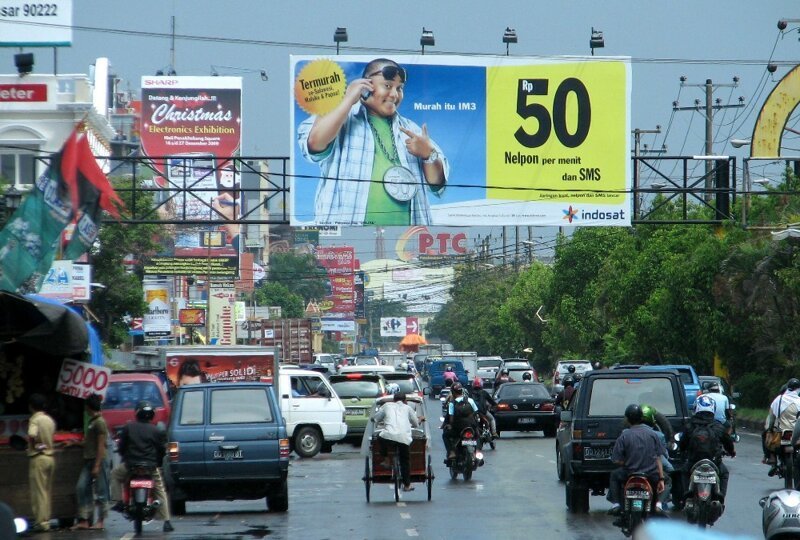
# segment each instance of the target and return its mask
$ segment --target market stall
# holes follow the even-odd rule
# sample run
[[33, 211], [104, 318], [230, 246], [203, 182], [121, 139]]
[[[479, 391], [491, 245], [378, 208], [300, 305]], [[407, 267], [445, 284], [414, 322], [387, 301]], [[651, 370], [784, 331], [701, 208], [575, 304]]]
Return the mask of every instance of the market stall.
[[[33, 296], [22, 296], [0, 290], [0, 479], [0, 499], [10, 505], [20, 515], [31, 516], [28, 481], [28, 458], [20, 440], [26, 437], [29, 417], [28, 400], [33, 393], [41, 393], [48, 400], [44, 411], [55, 420], [57, 429], [54, 439], [56, 446], [52, 517], [64, 522], [71, 522], [77, 511], [75, 487], [83, 460], [81, 446], [63, 446], [66, 441], [82, 440], [83, 434], [83, 396], [69, 380], [65, 385], [62, 369], [66, 366], [84, 366], [103, 363], [97, 336], [85, 320], [75, 311], [64, 305]], [[88, 380], [85, 367], [78, 378]]]

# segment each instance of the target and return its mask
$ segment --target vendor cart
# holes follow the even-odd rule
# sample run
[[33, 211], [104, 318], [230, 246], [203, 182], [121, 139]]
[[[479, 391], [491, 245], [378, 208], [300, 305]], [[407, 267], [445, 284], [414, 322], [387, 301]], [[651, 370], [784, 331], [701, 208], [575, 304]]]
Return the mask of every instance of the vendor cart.
[[[392, 462], [392, 467], [383, 467], [382, 462], [380, 432], [383, 426], [372, 421], [368, 425], [362, 440], [362, 454], [365, 459], [365, 471], [363, 479], [365, 484], [366, 500], [370, 502], [371, 484], [388, 484], [393, 486], [395, 501], [399, 503], [402, 482], [399, 465], [399, 458], [395, 453], [393, 447], [388, 450], [387, 457]], [[427, 422], [422, 422], [419, 427], [412, 430], [413, 439], [409, 450], [410, 458], [410, 478], [412, 483], [425, 483], [427, 487], [427, 500], [431, 501], [434, 476], [431, 461], [431, 440]], [[419, 396], [407, 395], [407, 404], [414, 409], [418, 417], [425, 417], [425, 408], [423, 399]], [[394, 399], [392, 395], [377, 399], [371, 417], [384, 404]]]

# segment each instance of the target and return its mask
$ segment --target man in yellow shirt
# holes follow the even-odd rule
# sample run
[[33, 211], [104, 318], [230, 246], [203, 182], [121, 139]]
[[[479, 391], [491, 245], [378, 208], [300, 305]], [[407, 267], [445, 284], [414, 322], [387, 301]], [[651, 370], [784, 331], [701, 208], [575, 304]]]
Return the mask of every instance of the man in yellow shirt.
[[50, 527], [51, 509], [51, 500], [53, 488], [54, 461], [53, 454], [53, 436], [55, 429], [55, 421], [43, 411], [47, 399], [41, 394], [32, 394], [29, 399], [29, 407], [32, 415], [29, 421], [28, 434], [29, 478], [30, 498], [34, 521], [30, 531], [35, 532], [49, 531]]

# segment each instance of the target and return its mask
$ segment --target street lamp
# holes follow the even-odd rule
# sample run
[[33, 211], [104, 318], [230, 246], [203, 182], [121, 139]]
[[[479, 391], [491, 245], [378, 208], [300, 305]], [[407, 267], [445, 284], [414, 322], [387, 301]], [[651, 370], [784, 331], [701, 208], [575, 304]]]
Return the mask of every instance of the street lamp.
[[752, 180], [752, 184], [757, 184], [763, 187], [765, 187], [770, 184], [773, 181], [767, 178], [760, 178], [758, 179]]
[[507, 27], [502, 38], [502, 42], [506, 44], [506, 55], [509, 56], [509, 44], [514, 43], [515, 45], [518, 41], [517, 35], [515, 29]]
[[348, 42], [348, 38], [347, 29], [344, 27], [337, 27], [334, 33], [333, 39], [336, 44], [336, 53], [338, 56], [339, 52], [340, 43]]
[[422, 54], [425, 55], [425, 46], [435, 46], [435, 39], [432, 30], [428, 30], [423, 27], [422, 34], [420, 40], [420, 44], [422, 48]]
[[590, 42], [590, 47], [592, 56], [594, 56], [594, 48], [604, 48], [604, 39], [602, 31], [596, 30], [592, 27], [591, 31]]
[[751, 140], [749, 139], [732, 139], [728, 142], [735, 148], [740, 148], [744, 146], [747, 146], [751, 144]]

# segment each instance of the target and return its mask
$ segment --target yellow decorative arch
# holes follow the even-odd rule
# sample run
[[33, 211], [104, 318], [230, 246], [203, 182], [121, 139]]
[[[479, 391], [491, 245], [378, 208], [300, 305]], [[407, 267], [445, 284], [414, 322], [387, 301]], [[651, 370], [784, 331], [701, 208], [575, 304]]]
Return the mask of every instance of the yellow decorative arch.
[[755, 124], [751, 142], [751, 157], [764, 158], [776, 158], [780, 157], [781, 140], [787, 123], [792, 113], [800, 102], [800, 64], [790, 71], [778, 82], [764, 103]]

